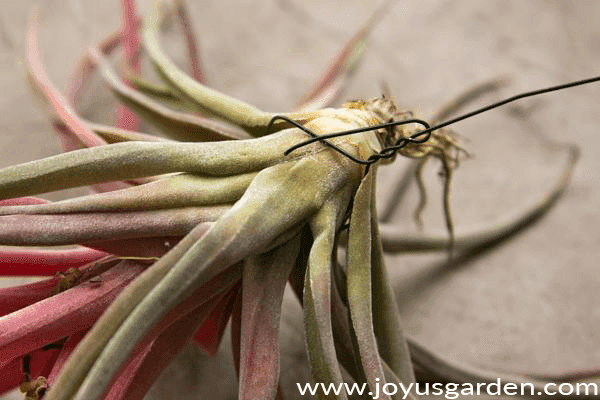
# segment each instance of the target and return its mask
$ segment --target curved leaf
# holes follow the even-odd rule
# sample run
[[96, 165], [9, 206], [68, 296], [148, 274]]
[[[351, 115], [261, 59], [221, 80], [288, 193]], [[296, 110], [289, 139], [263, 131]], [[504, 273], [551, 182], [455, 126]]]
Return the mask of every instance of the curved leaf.
[[[123, 51], [123, 60], [125, 65], [136, 73], [140, 72], [141, 66], [139, 58], [140, 52], [138, 25], [135, 9], [135, 0], [121, 0], [121, 13], [123, 20], [123, 30], [122, 35]], [[139, 126], [139, 117], [129, 109], [121, 106], [117, 108], [117, 128], [136, 130]]]
[[175, 4], [176, 12], [180, 22], [184, 36], [185, 36], [188, 51], [189, 69], [192, 77], [199, 82], [204, 82], [204, 74], [202, 70], [200, 60], [197, 42], [193, 30], [192, 23], [188, 15], [187, 8], [184, 0], [175, 0]]
[[143, 211], [189, 207], [197, 207], [233, 203], [241, 197], [257, 173], [248, 173], [233, 176], [217, 177], [186, 174], [181, 174], [170, 176], [145, 184], [111, 192], [78, 197], [51, 203], [32, 205], [10, 206], [0, 206], [0, 215], [33, 214], [54, 214], [112, 212]]
[[143, 44], [159, 74], [171, 87], [179, 95], [197, 105], [201, 111], [206, 111], [244, 128], [249, 130], [255, 136], [257, 128], [263, 135], [262, 128], [266, 127], [273, 115], [262, 111], [248, 104], [214, 90], [203, 85], [182, 71], [162, 52], [158, 40], [158, 19], [156, 9], [153, 14], [146, 22], [143, 32]]
[[191, 207], [151, 211], [145, 211], [65, 214], [33, 215], [12, 215], [0, 217], [0, 244], [5, 245], [32, 246], [40, 246], [74, 244], [93, 241], [160, 236], [184, 236], [200, 223], [215, 221], [230, 207], [224, 206], [213, 206], [211, 207]]
[[370, 17], [367, 21], [358, 31], [343, 47], [334, 59], [329, 67], [324, 74], [304, 96], [297, 102], [296, 109], [303, 111], [315, 110], [326, 107], [334, 101], [357, 67], [361, 59], [368, 40], [368, 35], [381, 16], [390, 8], [390, 1], [383, 3]]
[[6, 247], [0, 247], [0, 276], [50, 276], [57, 272], [66, 270], [70, 268], [77, 268], [106, 256], [107, 253], [90, 249], [81, 248], [61, 250], [31, 249], [26, 249]]
[[41, 59], [38, 36], [39, 22], [39, 13], [37, 9], [33, 9], [30, 19], [27, 45], [28, 47], [27, 58], [28, 76], [32, 85], [36, 92], [54, 111], [58, 119], [60, 119], [83, 145], [89, 147], [105, 144], [107, 143], [92, 132], [78, 116], [67, 100], [53, 85], [43, 69]]
[[301, 149], [291, 156], [285, 157], [284, 152], [293, 144], [306, 138], [303, 133], [293, 129], [283, 131], [261, 138], [246, 140], [200, 143], [150, 142], [126, 142], [74, 151], [15, 166], [10, 166], [0, 170], [0, 199], [18, 197], [104, 182], [137, 178], [177, 172], [184, 172], [222, 176], [257, 171], [284, 160], [289, 161], [303, 157], [311, 149]]
[[142, 259], [155, 259], [164, 255], [184, 237], [182, 236], [156, 236], [144, 238], [134, 238], [113, 240], [84, 242], [80, 245], [93, 249], [116, 255], [124, 258], [131, 257], [136, 257]]
[[108, 144], [131, 141], [167, 141], [170, 139], [134, 131], [123, 129], [87, 121], [87, 125], [98, 135], [104, 139]]
[[[370, 388], [373, 393], [377, 393], [376, 388], [380, 379], [385, 386], [385, 378], [373, 326], [373, 306], [371, 288], [372, 239], [371, 226], [371, 203], [373, 187], [372, 182], [374, 174], [372, 168], [362, 181], [354, 198], [349, 230], [347, 258], [347, 291], [349, 311], [354, 334], [358, 349], [359, 364]], [[388, 395], [381, 393], [382, 398], [389, 399]]]
[[415, 378], [408, 345], [400, 319], [398, 304], [384, 263], [383, 252], [379, 233], [375, 197], [375, 187], [372, 191], [370, 220], [371, 228], [371, 269], [373, 310], [374, 332], [377, 339], [378, 348], [382, 359], [405, 385], [415, 382]]
[[[341, 223], [345, 209], [346, 202], [342, 201], [343, 196], [339, 196], [326, 203], [310, 221], [310, 225], [315, 239], [309, 255], [307, 272], [305, 277], [303, 303], [306, 338], [309, 358], [314, 381], [327, 385], [332, 384], [337, 385], [343, 382], [335, 350], [331, 318], [331, 272], [336, 230]], [[347, 395], [343, 391], [338, 395], [331, 393], [327, 398], [323, 392], [318, 393], [319, 398], [346, 399]]]
[[242, 291], [241, 352], [239, 379], [239, 399], [272, 399], [276, 397], [279, 379], [279, 327], [281, 311], [281, 304], [286, 283], [299, 252], [300, 240], [299, 236], [287, 243], [267, 253], [250, 257], [245, 260]]
[[98, 64], [104, 79], [116, 96], [144, 119], [158, 128], [166, 135], [175, 139], [183, 141], [212, 141], [249, 138], [247, 134], [218, 122], [191, 114], [172, 110], [126, 85], [113, 70], [108, 61], [103, 58], [99, 51], [90, 48], [90, 55]]

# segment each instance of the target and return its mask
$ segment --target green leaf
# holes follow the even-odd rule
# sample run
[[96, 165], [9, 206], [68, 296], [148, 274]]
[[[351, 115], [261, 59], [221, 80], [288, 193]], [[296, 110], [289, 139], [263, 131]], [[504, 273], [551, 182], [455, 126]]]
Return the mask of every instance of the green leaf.
[[200, 111], [204, 111], [224, 119], [248, 130], [254, 135], [260, 135], [264, 134], [263, 128], [268, 124], [273, 114], [264, 112], [248, 104], [214, 90], [203, 85], [179, 69], [161, 50], [158, 40], [158, 13], [155, 9], [153, 13], [147, 20], [143, 32], [143, 44], [162, 79], [180, 96], [197, 105]]
[[132, 141], [168, 141], [168, 139], [153, 135], [129, 130], [101, 124], [87, 121], [87, 125], [98, 135], [104, 139], [108, 144]]
[[[352, 326], [358, 348], [358, 356], [362, 371], [372, 392], [376, 393], [377, 384], [385, 384], [385, 378], [373, 327], [373, 306], [371, 288], [371, 266], [372, 260], [371, 253], [372, 247], [371, 218], [372, 182], [374, 175], [374, 167], [365, 177], [358, 189], [354, 198], [349, 230], [347, 258], [347, 288], [348, 302]], [[381, 393], [382, 398], [389, 400], [389, 396]]]
[[110, 212], [143, 211], [189, 207], [197, 207], [232, 204], [241, 197], [256, 175], [254, 172], [244, 174], [222, 177], [217, 177], [186, 174], [165, 177], [149, 183], [111, 192], [83, 196], [51, 203], [30, 205], [12, 206], [0, 206], [0, 215], [29, 214], [53, 214]]
[[384, 262], [381, 241], [379, 235], [375, 197], [375, 190], [373, 186], [372, 190], [370, 223], [371, 227], [371, 269], [373, 309], [374, 330], [380, 354], [382, 358], [405, 385], [415, 382], [414, 374], [406, 338], [403, 332], [398, 305]]
[[173, 110], [155, 101], [125, 84], [97, 49], [90, 49], [90, 55], [97, 62], [104, 79], [116, 96], [146, 121], [154, 125], [166, 135], [174, 139], [182, 141], [212, 141], [249, 138], [249, 136], [238, 129], [234, 129], [216, 121], [194, 115]]
[[[14, 166], [10, 166], [0, 170], [0, 199], [25, 196], [98, 183], [131, 179], [177, 172], [187, 172], [221, 176], [256, 171], [278, 162], [284, 157], [283, 152], [298, 138], [304, 136], [294, 131], [284, 131], [262, 138], [248, 140], [202, 143], [153, 142], [126, 142], [74, 151]], [[298, 152], [297, 158], [303, 156], [302, 152]]]
[[[341, 372], [337, 358], [333, 336], [331, 309], [331, 273], [336, 231], [345, 210], [343, 197], [339, 196], [326, 203], [316, 215], [309, 221], [314, 238], [314, 243], [309, 256], [307, 272], [305, 277], [303, 303], [304, 309], [304, 320], [309, 358], [314, 381], [326, 385], [332, 384], [337, 385], [343, 383]], [[322, 392], [318, 393], [318, 398], [341, 399], [347, 399], [346, 394], [342, 391], [339, 396], [331, 392], [327, 396]]]

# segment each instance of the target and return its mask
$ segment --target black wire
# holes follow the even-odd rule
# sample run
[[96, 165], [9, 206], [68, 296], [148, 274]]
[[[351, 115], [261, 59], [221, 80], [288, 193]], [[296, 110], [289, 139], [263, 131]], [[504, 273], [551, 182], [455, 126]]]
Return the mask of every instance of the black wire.
[[275, 121], [280, 120], [285, 121], [313, 137], [307, 141], [303, 142], [291, 147], [284, 152], [284, 155], [288, 155], [295, 150], [306, 145], [319, 141], [327, 145], [353, 161], [360, 164], [367, 165], [366, 173], [368, 170], [368, 166], [382, 158], [389, 158], [393, 156], [397, 150], [405, 146], [410, 143], [422, 143], [428, 140], [429, 136], [423, 139], [417, 139], [412, 137], [399, 139], [393, 146], [387, 147], [378, 153], [371, 156], [366, 160], [358, 159], [344, 150], [325, 139], [386, 128], [413, 123], [417, 123], [422, 125], [426, 128], [431, 127], [426, 121], [419, 119], [412, 119], [401, 121], [393, 121], [372, 126], [339, 132], [322, 135], [318, 135], [309, 129], [297, 122], [283, 115], [277, 115], [272, 118], [267, 126], [267, 131], [270, 131]]
[[525, 98], [573, 87], [595, 82], [600, 81], [600, 76], [576, 81], [568, 83], [522, 93], [492, 104], [454, 118], [438, 124], [417, 133], [410, 137], [413, 137], [431, 133], [431, 132], [442, 128], [492, 109], [499, 107], [511, 102]]
[[[271, 130], [273, 123], [277, 120], [281, 120], [285, 121], [303, 131], [311, 136], [317, 140], [320, 140], [325, 144], [335, 150], [342, 154], [353, 161], [359, 163], [363, 163], [363, 160], [358, 159], [348, 153], [344, 150], [329, 142], [312, 131], [299, 123], [285, 116], [281, 115], [277, 115], [272, 118], [267, 126], [267, 133]], [[289, 155], [290, 150], [288, 149], [283, 155]]]
[[416, 119], [411, 119], [399, 121], [393, 121], [385, 123], [362, 128], [360, 128], [327, 134], [321, 135], [312, 134], [313, 138], [297, 144], [291, 147], [284, 152], [284, 155], [287, 155], [299, 148], [315, 142], [330, 138], [342, 136], [386, 128], [412, 123], [417, 123], [424, 126], [424, 127], [428, 128], [431, 126], [425, 121], [420, 119]]
[[[429, 140], [432, 132], [455, 123], [514, 101], [521, 99], [564, 89], [600, 81], [600, 76], [590, 78], [522, 93], [443, 122], [431, 127], [426, 121], [418, 119], [413, 119], [402, 121], [395, 121], [367, 127], [322, 135], [318, 135], [303, 126], [297, 122], [281, 115], [274, 116], [268, 124], [267, 129], [269, 131], [276, 120], [280, 119], [287, 122], [309, 134], [313, 138], [297, 144], [284, 151], [284, 155], [288, 155], [299, 148], [318, 141], [322, 142], [354, 161], [360, 164], [367, 165], [367, 172], [370, 165], [382, 158], [390, 158], [400, 149], [411, 143], [423, 143]], [[365, 160], [358, 159], [336, 146], [325, 140], [329, 138], [342, 136], [401, 125], [409, 123], [417, 123], [426, 127], [426, 129], [419, 131], [407, 138], [401, 138], [393, 145], [385, 148]]]

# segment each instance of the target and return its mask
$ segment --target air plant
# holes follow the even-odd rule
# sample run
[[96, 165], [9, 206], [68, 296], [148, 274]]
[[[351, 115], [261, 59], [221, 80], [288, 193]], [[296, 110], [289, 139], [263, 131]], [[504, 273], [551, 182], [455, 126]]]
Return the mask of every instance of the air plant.
[[[383, 251], [451, 250], [457, 259], [507, 237], [547, 210], [566, 187], [578, 150], [569, 146], [571, 160], [553, 190], [531, 208], [501, 226], [467, 235], [453, 232], [449, 201], [451, 174], [464, 152], [446, 126], [473, 113], [439, 124], [414, 117], [412, 113], [399, 109], [391, 97], [346, 102], [341, 108], [327, 108], [355, 68], [369, 32], [380, 13], [376, 13], [346, 45], [323, 78], [292, 113], [270, 114], [205, 86], [184, 4], [176, 0], [175, 11], [182, 23], [190, 51], [191, 76], [185, 73], [166, 56], [159, 43], [160, 15], [158, 8], [141, 23], [136, 19], [132, 0], [124, 0], [125, 29], [122, 35], [112, 35], [86, 54], [64, 95], [54, 88], [44, 73], [37, 43], [37, 15], [32, 17], [28, 41], [28, 78], [51, 111], [51, 118], [67, 153], [0, 170], [0, 244], [14, 246], [79, 245], [72, 250], [1, 249], [3, 275], [57, 275], [36, 283], [0, 290], [0, 377], [0, 391], [19, 386], [30, 399], [141, 399], [167, 363], [191, 338], [211, 354], [215, 352], [230, 320], [240, 399], [284, 398], [279, 386], [279, 321], [283, 293], [288, 281], [303, 307], [307, 349], [314, 382], [340, 384], [345, 370], [354, 381], [367, 383], [371, 389], [388, 382], [414, 383], [417, 376], [460, 382], [494, 381], [497, 374], [455, 365], [405, 336], [383, 260]], [[439, 158], [445, 177], [444, 200], [449, 237], [400, 236], [392, 225], [379, 226], [374, 198], [377, 167], [400, 156], [423, 160]], [[85, 121], [76, 111], [81, 90], [96, 69], [125, 108], [119, 108], [117, 128]], [[98, 193], [51, 203], [31, 195], [88, 185]], [[139, 73], [139, 56], [148, 55], [162, 83], [151, 83]], [[122, 43], [126, 52], [125, 75], [117, 73], [106, 57]], [[137, 116], [156, 127], [164, 137], [137, 132]], [[543, 384], [544, 378], [507, 376], [506, 382], [534, 381]], [[346, 247], [346, 262], [338, 261], [337, 246]], [[137, 35], [140, 25], [143, 49], [138, 48]], [[458, 102], [474, 96], [469, 91]], [[346, 398], [344, 393], [329, 398]]]

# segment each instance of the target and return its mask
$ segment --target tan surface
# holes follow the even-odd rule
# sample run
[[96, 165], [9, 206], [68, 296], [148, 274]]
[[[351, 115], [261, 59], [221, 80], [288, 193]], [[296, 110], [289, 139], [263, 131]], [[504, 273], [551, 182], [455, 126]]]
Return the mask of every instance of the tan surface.
[[[600, 256], [600, 185], [600, 158], [596, 153], [600, 148], [600, 84], [519, 102], [520, 110], [528, 113], [520, 119], [510, 106], [455, 126], [466, 139], [465, 145], [475, 156], [458, 170], [452, 193], [457, 229], [495, 220], [547, 190], [564, 164], [565, 155], [545, 147], [540, 135], [581, 144], [583, 154], [568, 192], [545, 219], [506, 245], [453, 272], [436, 269], [435, 263], [444, 257], [419, 256], [389, 258], [408, 331], [444, 355], [490, 367], [523, 371], [551, 372], [600, 366], [600, 295], [597, 269]], [[483, 1], [400, 1], [374, 31], [367, 57], [346, 93], [348, 98], [379, 96], [381, 83], [384, 79], [402, 104], [427, 116], [462, 90], [476, 83], [507, 74], [511, 79], [510, 85], [499, 93], [485, 97], [487, 102], [522, 91], [599, 74], [600, 36], [597, 26], [600, 3], [593, 1], [564, 2], [503, 0]], [[328, 64], [328, 60], [373, 9], [366, 1], [312, 1], [276, 0], [259, 2], [207, 1], [190, 3], [209, 81], [215, 87], [270, 111], [286, 111]], [[34, 103], [6, 42], [12, 40], [19, 56], [24, 54], [25, 29], [29, 11], [34, 4], [43, 5], [42, 48], [51, 78], [62, 87], [75, 60], [85, 48], [118, 26], [118, 1], [93, 2], [20, 0], [0, 6], [0, 27], [11, 38], [0, 43], [0, 167], [57, 153], [60, 149], [39, 107]], [[197, 376], [203, 387], [212, 386], [210, 398], [217, 398], [214, 386], [234, 397], [234, 384], [222, 382], [228, 375], [215, 368], [203, 368], [187, 359], [185, 367], [168, 377]], [[295, 343], [295, 349], [285, 344], [283, 375], [304, 373], [292, 363], [303, 354], [299, 320], [287, 324], [286, 340]], [[425, 230], [438, 231], [442, 227], [436, 166], [428, 169], [432, 200], [425, 215]], [[413, 192], [395, 220], [414, 230], [410, 217], [417, 198]], [[85, 102], [87, 113], [111, 104], [99, 91]], [[391, 180], [397, 173], [399, 163], [380, 172]], [[201, 398], [194, 389], [179, 389], [191, 398]], [[164, 381], [156, 398], [167, 398]]]

